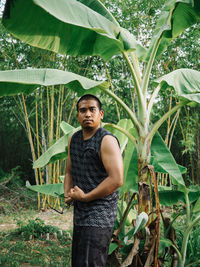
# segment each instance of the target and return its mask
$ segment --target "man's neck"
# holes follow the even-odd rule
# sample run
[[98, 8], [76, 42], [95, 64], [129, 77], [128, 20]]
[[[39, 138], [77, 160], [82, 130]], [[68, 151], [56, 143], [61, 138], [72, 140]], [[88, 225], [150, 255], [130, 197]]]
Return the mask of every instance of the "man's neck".
[[83, 135], [83, 139], [86, 140], [92, 137], [100, 127], [100, 126], [96, 128], [82, 128]]

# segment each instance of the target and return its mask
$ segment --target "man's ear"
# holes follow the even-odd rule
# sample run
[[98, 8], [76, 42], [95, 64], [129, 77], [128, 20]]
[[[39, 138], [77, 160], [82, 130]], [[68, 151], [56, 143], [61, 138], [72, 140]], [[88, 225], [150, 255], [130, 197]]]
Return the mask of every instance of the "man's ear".
[[104, 111], [102, 110], [100, 110], [101, 119], [103, 119], [104, 115]]

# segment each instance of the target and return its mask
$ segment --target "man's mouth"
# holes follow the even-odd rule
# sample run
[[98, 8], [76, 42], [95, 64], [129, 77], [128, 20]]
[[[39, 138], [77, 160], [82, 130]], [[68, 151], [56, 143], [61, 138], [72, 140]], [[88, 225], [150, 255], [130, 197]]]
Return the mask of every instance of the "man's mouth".
[[83, 122], [93, 122], [93, 120], [85, 119], [87, 120], [83, 120]]

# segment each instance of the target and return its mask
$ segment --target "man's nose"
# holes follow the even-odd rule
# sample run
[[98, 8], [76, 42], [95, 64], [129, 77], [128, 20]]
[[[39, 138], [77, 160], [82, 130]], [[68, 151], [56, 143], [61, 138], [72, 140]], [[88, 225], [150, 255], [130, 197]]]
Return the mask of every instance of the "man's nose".
[[85, 114], [86, 117], [90, 117], [91, 115], [91, 114], [90, 110], [87, 110]]

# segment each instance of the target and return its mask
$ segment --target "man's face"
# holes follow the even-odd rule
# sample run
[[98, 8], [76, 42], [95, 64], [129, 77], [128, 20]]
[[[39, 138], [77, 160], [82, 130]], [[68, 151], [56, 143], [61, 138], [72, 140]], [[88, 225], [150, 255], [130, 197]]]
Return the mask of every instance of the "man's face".
[[90, 100], [84, 100], [79, 103], [79, 107], [77, 115], [78, 120], [81, 125], [83, 129], [94, 129], [98, 127], [99, 127], [101, 120], [103, 117], [104, 112], [101, 110], [100, 111], [96, 100], [92, 99], [88, 99]]

